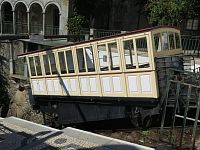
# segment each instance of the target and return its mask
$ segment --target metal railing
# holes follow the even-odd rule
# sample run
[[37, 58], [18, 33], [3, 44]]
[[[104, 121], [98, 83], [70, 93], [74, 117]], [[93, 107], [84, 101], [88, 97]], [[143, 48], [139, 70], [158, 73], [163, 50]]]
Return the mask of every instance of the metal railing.
[[81, 35], [89, 35], [90, 37], [97, 38], [109, 36], [119, 34], [122, 32], [118, 30], [111, 30], [97, 29], [81, 29], [80, 32]]
[[15, 60], [13, 60], [14, 74], [24, 77], [27, 77], [28, 75], [28, 66], [24, 59], [25, 58], [19, 58]]
[[3, 20], [2, 25], [2, 34], [13, 34], [13, 22], [9, 21], [5, 21], [5, 23]]
[[30, 33], [34, 33], [39, 34], [43, 33], [43, 25], [41, 24], [38, 24], [34, 25], [30, 25]]
[[17, 22], [16, 23], [16, 33], [19, 34], [23, 34], [28, 33], [28, 24], [27, 23]]
[[59, 27], [55, 26], [45, 26], [45, 35], [59, 35], [60, 29], [59, 31]]
[[200, 36], [193, 36], [183, 35], [181, 36], [182, 42], [181, 40], [182, 44], [182, 49], [183, 49], [185, 54], [190, 54], [199, 56], [200, 48]]

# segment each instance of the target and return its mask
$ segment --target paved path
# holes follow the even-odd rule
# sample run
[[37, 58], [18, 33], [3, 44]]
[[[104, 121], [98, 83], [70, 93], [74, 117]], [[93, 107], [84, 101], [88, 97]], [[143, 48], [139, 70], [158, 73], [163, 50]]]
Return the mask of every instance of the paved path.
[[150, 148], [136, 144], [123, 141], [111, 138], [96, 134], [84, 131], [69, 127], [62, 130], [60, 130], [41, 125], [24, 120], [13, 117], [9, 117], [4, 119], [0, 117], [0, 150], [154, 150]]

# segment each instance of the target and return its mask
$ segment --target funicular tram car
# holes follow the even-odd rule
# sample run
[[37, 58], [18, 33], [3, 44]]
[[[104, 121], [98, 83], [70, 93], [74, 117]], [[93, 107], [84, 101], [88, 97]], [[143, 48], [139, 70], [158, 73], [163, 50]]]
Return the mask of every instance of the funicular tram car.
[[160, 102], [165, 85], [165, 75], [160, 75], [158, 71], [160, 67], [173, 67], [183, 69], [182, 56], [183, 52], [181, 47], [180, 32], [176, 27], [162, 27], [154, 27], [125, 33], [112, 36], [75, 43], [65, 46], [57, 47], [46, 50], [40, 50], [19, 55], [19, 57], [26, 57], [30, 76], [30, 82], [33, 96], [35, 101], [34, 106], [44, 114], [49, 115], [53, 118], [54, 122], [61, 124], [78, 123], [92, 121], [112, 119], [130, 117], [136, 125], [139, 121], [144, 124], [150, 121], [151, 116], [159, 114], [161, 105]]

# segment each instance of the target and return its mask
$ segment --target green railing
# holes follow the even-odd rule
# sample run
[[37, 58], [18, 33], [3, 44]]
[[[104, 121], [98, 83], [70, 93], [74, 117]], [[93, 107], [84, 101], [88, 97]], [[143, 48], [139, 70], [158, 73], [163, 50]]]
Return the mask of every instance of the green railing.
[[14, 75], [18, 77], [18, 78], [25, 79], [28, 77], [28, 66], [26, 62], [25, 63], [25, 58], [18, 58], [18, 59], [13, 61], [14, 71]]

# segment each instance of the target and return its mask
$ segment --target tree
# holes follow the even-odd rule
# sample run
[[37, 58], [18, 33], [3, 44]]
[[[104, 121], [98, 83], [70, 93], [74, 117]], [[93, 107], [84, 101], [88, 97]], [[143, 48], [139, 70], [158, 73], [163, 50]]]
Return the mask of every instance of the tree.
[[162, 25], [172, 25], [172, 26], [176, 25], [176, 26], [180, 25], [183, 19], [189, 18], [193, 17], [192, 18], [200, 16], [200, 4], [199, 0], [148, 0], [146, 5], [145, 6], [145, 10], [149, 12], [149, 21], [151, 24]]
[[74, 15], [68, 18], [67, 25], [69, 33], [69, 34], [73, 35], [77, 35], [80, 34], [80, 30], [83, 28], [87, 28], [88, 26], [88, 22], [86, 18], [85, 17], [80, 15], [75, 12]]

